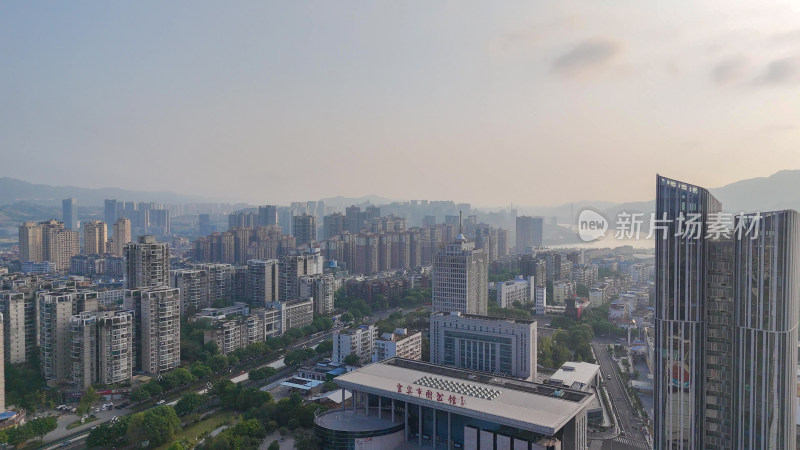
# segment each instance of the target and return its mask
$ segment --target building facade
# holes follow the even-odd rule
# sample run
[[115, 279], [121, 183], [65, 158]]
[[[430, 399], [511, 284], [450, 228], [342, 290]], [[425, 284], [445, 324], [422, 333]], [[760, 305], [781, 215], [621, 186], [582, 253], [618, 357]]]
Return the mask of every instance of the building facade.
[[124, 248], [127, 265], [127, 285], [129, 289], [165, 286], [169, 285], [170, 262], [168, 244], [161, 242], [157, 242], [153, 235], [140, 236], [136, 243], [127, 243]]
[[104, 254], [106, 252], [107, 232], [107, 224], [101, 221], [93, 220], [84, 223], [82, 227], [84, 234], [84, 253], [88, 255]]
[[440, 311], [445, 312], [456, 311], [471, 314], [486, 315], [488, 308], [488, 265], [485, 254], [482, 249], [475, 249], [474, 243], [467, 240], [463, 235], [459, 234], [454, 242], [449, 244], [434, 257], [432, 279], [433, 277], [433, 311]]
[[436, 311], [430, 317], [430, 351], [432, 363], [504, 375], [529, 380], [535, 380], [537, 372], [537, 325], [535, 321], [463, 314], [456, 312], [445, 313]]
[[360, 360], [364, 361], [370, 358], [372, 353], [377, 335], [377, 330], [374, 325], [361, 325], [356, 327], [334, 332], [333, 337], [333, 343], [332, 358], [333, 362], [341, 364], [348, 355], [353, 354], [357, 355]]

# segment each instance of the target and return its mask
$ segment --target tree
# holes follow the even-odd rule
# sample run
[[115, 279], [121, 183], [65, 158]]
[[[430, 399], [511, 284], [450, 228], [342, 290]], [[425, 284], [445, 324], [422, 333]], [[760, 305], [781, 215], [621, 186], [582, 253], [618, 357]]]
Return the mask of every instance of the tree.
[[83, 415], [90, 411], [93, 404], [99, 400], [100, 396], [96, 392], [94, 388], [90, 386], [82, 396], [79, 405], [76, 409], [77, 415]]
[[128, 427], [128, 434], [129, 440], [133, 443], [137, 443], [144, 440], [150, 441], [150, 446], [156, 446], [172, 440], [174, 436], [180, 429], [180, 420], [171, 406], [162, 405], [152, 409], [132, 415]]
[[356, 354], [355, 353], [351, 353], [344, 358], [343, 361], [346, 365], [359, 365], [360, 361], [360, 357]]
[[177, 415], [180, 416], [184, 416], [192, 413], [198, 409], [204, 402], [204, 396], [199, 394], [195, 392], [189, 392], [181, 397], [181, 398], [176, 404], [174, 408]]
[[57, 428], [57, 421], [56, 417], [47, 417], [45, 418], [35, 419], [27, 423], [25, 426], [29, 427], [32, 435], [40, 437], [39, 438], [41, 442], [44, 436]]
[[278, 440], [273, 440], [268, 447], [268, 450], [280, 450], [280, 444]]
[[210, 357], [206, 362], [209, 368], [214, 372], [218, 372], [224, 369], [228, 366], [228, 359], [223, 355], [217, 354]]
[[209, 376], [214, 373], [208, 366], [200, 363], [195, 363], [190, 367], [190, 371], [192, 375], [198, 379], [201, 379]]
[[330, 352], [332, 352], [333, 346], [332, 340], [326, 340], [322, 342], [317, 346], [316, 351], [319, 354], [324, 354]]
[[127, 441], [128, 417], [124, 416], [114, 423], [108, 423], [102, 424], [91, 430], [86, 442], [88, 448], [107, 448], [123, 446]]
[[308, 431], [303, 429], [299, 429], [294, 432], [295, 444], [295, 448], [299, 450], [315, 450], [320, 448], [320, 444], [319, 440], [314, 433]]
[[349, 323], [353, 321], [354, 320], [354, 316], [350, 312], [346, 312], [345, 313], [344, 312], [340, 318], [343, 323]]

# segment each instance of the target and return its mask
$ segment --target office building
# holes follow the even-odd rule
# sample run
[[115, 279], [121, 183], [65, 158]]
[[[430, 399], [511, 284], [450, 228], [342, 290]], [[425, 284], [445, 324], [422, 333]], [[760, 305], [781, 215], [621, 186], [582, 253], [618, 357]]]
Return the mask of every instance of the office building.
[[312, 298], [314, 303], [314, 309], [317, 314], [328, 315], [332, 313], [334, 309], [335, 277], [331, 274], [320, 274], [311, 275], [300, 277], [299, 283], [300, 287], [300, 292], [299, 299], [305, 299]]
[[368, 365], [336, 377], [333, 382], [352, 393], [351, 406], [330, 410], [315, 417], [315, 433], [324, 449], [355, 448], [367, 441], [372, 448], [408, 448], [417, 447], [481, 449], [588, 449], [586, 412], [595, 396], [591, 393], [567, 389], [417, 361], [394, 358]]
[[[116, 200], [110, 199], [105, 199], [104, 202], [104, 222], [107, 224], [114, 224], [118, 218], [117, 213], [117, 204]], [[112, 231], [112, 236], [116, 236], [116, 228]]]
[[168, 286], [170, 267], [168, 244], [161, 242], [157, 242], [153, 235], [140, 236], [136, 243], [129, 243], [125, 245], [124, 250], [127, 263], [127, 285], [129, 289], [164, 286]]
[[536, 380], [537, 368], [537, 325], [535, 321], [463, 314], [456, 312], [447, 313], [435, 312], [430, 317], [430, 354], [432, 363], [445, 365], [515, 377], [527, 380]]
[[303, 246], [317, 241], [316, 216], [304, 214], [293, 217], [293, 230], [292, 234], [296, 237], [296, 246]]
[[446, 312], [457, 311], [469, 314], [486, 314], [488, 309], [488, 265], [485, 254], [482, 249], [475, 249], [474, 243], [467, 240], [463, 234], [459, 234], [454, 242], [449, 243], [434, 257], [433, 266], [433, 297], [432, 302], [433, 310]]
[[516, 221], [516, 250], [518, 254], [526, 253], [530, 253], [531, 249], [542, 246], [543, 242], [543, 217], [517, 216]]
[[93, 220], [83, 224], [84, 240], [84, 253], [88, 255], [106, 254], [107, 230], [107, 224], [101, 221]]
[[78, 216], [77, 203], [75, 198], [69, 198], [62, 201], [62, 219], [64, 224], [67, 229], [72, 230], [78, 230], [79, 226], [78, 220]]
[[[733, 229], [746, 232], [707, 238], [711, 224], [722, 210], [722, 205], [704, 188], [657, 176], [656, 217], [665, 219], [663, 226], [656, 230], [656, 272], [654, 382], [654, 444], [656, 448], [713, 449], [736, 448], [795, 448], [797, 347], [798, 303], [798, 259], [800, 255], [800, 215], [794, 211], [780, 211], [736, 216]], [[699, 228], [686, 233], [682, 227], [689, 214], [699, 214]]]
[[334, 363], [344, 363], [345, 358], [349, 355], [354, 354], [362, 361], [370, 360], [377, 335], [377, 330], [375, 326], [371, 325], [362, 325], [334, 332], [333, 335], [333, 342], [332, 359]]
[[372, 355], [372, 362], [379, 362], [394, 357], [398, 357], [413, 360], [420, 360], [422, 353], [422, 333], [420, 332], [409, 334], [408, 329], [402, 328], [398, 328], [392, 333], [384, 333], [380, 337], [375, 339]]
[[117, 219], [113, 226], [113, 237], [111, 241], [112, 244], [109, 250], [114, 256], [123, 257], [125, 245], [131, 242], [132, 238], [132, 232], [131, 221], [127, 218], [123, 217], [118, 219]]

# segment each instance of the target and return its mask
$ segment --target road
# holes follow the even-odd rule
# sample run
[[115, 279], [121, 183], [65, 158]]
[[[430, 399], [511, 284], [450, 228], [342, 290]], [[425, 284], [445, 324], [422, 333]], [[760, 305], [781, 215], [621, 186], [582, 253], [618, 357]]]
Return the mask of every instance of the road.
[[[636, 414], [625, 389], [625, 382], [621, 378], [617, 369], [618, 365], [608, 354], [606, 344], [592, 343], [594, 351], [598, 359], [610, 399], [614, 409], [617, 423], [620, 428], [620, 436], [616, 440], [638, 448], [649, 448], [644, 435], [641, 430], [643, 424]], [[611, 380], [607, 376], [611, 374]]]

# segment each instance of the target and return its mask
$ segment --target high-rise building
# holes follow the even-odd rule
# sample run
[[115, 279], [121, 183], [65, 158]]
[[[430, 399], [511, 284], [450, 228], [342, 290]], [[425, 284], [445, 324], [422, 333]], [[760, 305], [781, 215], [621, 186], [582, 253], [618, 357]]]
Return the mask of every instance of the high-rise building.
[[530, 248], [540, 247], [543, 243], [543, 217], [519, 216], [516, 219], [516, 249], [517, 253], [524, 253], [528, 252]]
[[164, 286], [139, 289], [127, 290], [125, 297], [125, 308], [133, 310], [135, 315], [134, 334], [134, 359], [136, 367], [148, 373], [162, 373], [175, 368], [180, 364], [180, 294], [178, 289]]
[[71, 369], [71, 358], [70, 319], [74, 313], [74, 293], [68, 292], [41, 292], [39, 296], [40, 363], [43, 374], [47, 381], [53, 381], [69, 378]]
[[334, 213], [334, 214], [323, 216], [323, 239], [329, 239], [334, 236], [336, 236], [348, 231], [347, 218], [346, 216], [340, 213]]
[[49, 261], [55, 270], [69, 270], [71, 257], [80, 253], [80, 240], [78, 232], [66, 229], [63, 223], [55, 220], [51, 220], [34, 225], [32, 222], [27, 222], [19, 228], [20, 238], [20, 255], [23, 262], [29, 261], [33, 258], [38, 258], [38, 261]]
[[258, 226], [273, 226], [278, 224], [278, 210], [277, 206], [273, 205], [266, 205], [264, 206], [260, 206], [258, 212]]
[[[107, 224], [114, 224], [118, 218], [117, 211], [117, 204], [116, 200], [112, 199], [106, 199], [104, 202], [104, 222]], [[116, 227], [113, 232], [112, 236], [116, 236]]]
[[78, 230], [78, 218], [77, 203], [75, 198], [69, 198], [62, 201], [62, 214], [63, 222], [66, 228], [70, 230]]
[[293, 234], [296, 239], [296, 243], [299, 247], [317, 241], [316, 232], [316, 216], [304, 214], [293, 217]]
[[[714, 234], [711, 224], [723, 217], [721, 205], [706, 189], [658, 176], [657, 183], [656, 217], [661, 222], [656, 230], [656, 269], [654, 387], [654, 444], [656, 448], [706, 449], [743, 448], [795, 448], [797, 344], [799, 289], [797, 272], [800, 255], [800, 214], [794, 211], [780, 211], [736, 216], [731, 234]], [[698, 225], [689, 228], [689, 218]]]
[[317, 314], [332, 314], [334, 307], [335, 277], [331, 274], [323, 274], [319, 273], [317, 274], [300, 277], [299, 283], [300, 291], [299, 297], [302, 299], [312, 298], [314, 303], [314, 309]]
[[323, 261], [319, 249], [311, 249], [310, 251], [303, 253], [281, 257], [280, 262], [280, 270], [279, 301], [285, 301], [294, 300], [300, 298], [300, 278], [304, 276], [317, 274], [323, 272]]
[[[0, 291], [0, 312], [4, 316], [3, 327], [3, 337], [5, 362], [16, 364], [27, 362], [26, 341], [27, 332], [26, 327], [31, 326], [35, 327], [35, 323], [28, 325], [26, 314], [26, 301], [24, 293], [15, 291]], [[35, 341], [31, 344], [35, 345]]]
[[42, 236], [42, 227], [38, 226], [35, 222], [26, 222], [19, 227], [19, 246], [20, 260], [23, 262], [31, 261], [32, 262], [39, 262], [44, 261], [43, 257]]
[[161, 242], [156, 242], [154, 235], [139, 236], [138, 242], [126, 244], [124, 248], [125, 257], [127, 262], [127, 285], [129, 289], [162, 286], [168, 286], [170, 267], [168, 244]]
[[233, 290], [233, 285], [234, 267], [229, 264], [197, 264], [195, 268], [207, 271], [208, 287], [208, 301], [210, 305], [220, 302], [229, 302], [234, 299]]
[[[0, 411], [6, 411], [5, 396], [5, 370], [0, 370]], [[5, 349], [4, 338], [4, 333], [0, 333], [0, 362], [4, 361], [5, 359], [4, 353]], [[4, 315], [0, 312], [0, 326], [4, 326]]]
[[198, 214], [198, 234], [201, 236], [207, 236], [211, 233], [210, 228], [210, 218], [209, 214]]
[[454, 242], [449, 243], [434, 257], [432, 279], [433, 277], [433, 297], [432, 301], [433, 311], [451, 312], [456, 311], [468, 314], [486, 315], [488, 308], [488, 266], [485, 253], [480, 249], [475, 249], [474, 243], [466, 239], [463, 234], [459, 234]]
[[258, 307], [264, 307], [268, 304], [278, 301], [279, 296], [280, 276], [280, 268], [279, 261], [275, 259], [269, 260], [248, 260], [247, 285], [249, 291], [247, 296], [251, 305]]
[[209, 299], [209, 289], [208, 271], [201, 269], [179, 269], [170, 271], [170, 286], [174, 288], [178, 288], [180, 293], [180, 316], [191, 315], [200, 310], [211, 306]]
[[432, 363], [439, 364], [515, 377], [530, 381], [536, 380], [537, 370], [537, 325], [536, 321], [472, 315], [470, 314], [434, 312], [430, 319], [430, 354]]
[[117, 219], [113, 226], [113, 235], [111, 248], [109, 249], [112, 254], [119, 257], [124, 256], [124, 251], [125, 245], [131, 242], [132, 236], [132, 228], [130, 219], [124, 217]]
[[84, 253], [89, 255], [102, 254], [106, 253], [107, 229], [107, 224], [101, 221], [93, 220], [83, 224], [84, 238]]

